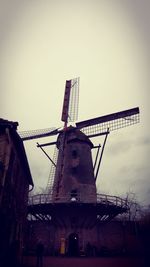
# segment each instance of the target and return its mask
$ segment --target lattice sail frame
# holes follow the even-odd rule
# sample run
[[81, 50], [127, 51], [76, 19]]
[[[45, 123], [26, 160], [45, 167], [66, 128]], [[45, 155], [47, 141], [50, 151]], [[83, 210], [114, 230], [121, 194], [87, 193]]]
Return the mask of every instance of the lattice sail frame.
[[48, 128], [35, 130], [23, 131], [19, 132], [19, 134], [22, 140], [24, 141], [33, 139], [40, 138], [48, 136], [57, 134], [58, 133], [58, 129], [53, 127], [54, 128]]
[[111, 114], [93, 119], [77, 123], [76, 124], [77, 128], [79, 129], [88, 136], [97, 134], [96, 135], [105, 133], [109, 130], [110, 131], [116, 130], [122, 128], [138, 123], [140, 119], [139, 112], [139, 107], [135, 108], [119, 112]]
[[[55, 174], [56, 170], [56, 166], [53, 165], [55, 164], [51, 164], [50, 171], [47, 184], [46, 189], [46, 191], [47, 193], [52, 195], [53, 191]], [[57, 166], [58, 155], [58, 151], [57, 146], [55, 146], [54, 151], [53, 157], [53, 161]]]
[[77, 120], [78, 116], [78, 112], [79, 98], [79, 76], [78, 78], [72, 79], [71, 82], [70, 100], [69, 102], [68, 119], [68, 121], [73, 122]]

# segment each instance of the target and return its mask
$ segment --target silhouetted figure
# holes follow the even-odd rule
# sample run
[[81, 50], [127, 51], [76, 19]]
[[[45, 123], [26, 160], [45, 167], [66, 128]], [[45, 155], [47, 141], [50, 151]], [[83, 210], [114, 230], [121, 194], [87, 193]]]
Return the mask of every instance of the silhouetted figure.
[[72, 233], [71, 235], [70, 233], [69, 240], [68, 255], [71, 256], [77, 257], [79, 254], [79, 250], [78, 239], [78, 235], [76, 233]]
[[86, 256], [88, 257], [92, 256], [92, 247], [89, 241], [86, 246]]
[[37, 267], [42, 267], [43, 265], [43, 260], [44, 246], [40, 240], [37, 244], [36, 248], [37, 262]]
[[18, 240], [14, 240], [10, 245], [8, 253], [7, 257], [8, 256], [8, 258], [6, 260], [7, 263], [6, 266], [9, 265], [7, 266], [12, 266], [16, 267], [19, 266], [18, 258], [19, 256], [19, 242]]

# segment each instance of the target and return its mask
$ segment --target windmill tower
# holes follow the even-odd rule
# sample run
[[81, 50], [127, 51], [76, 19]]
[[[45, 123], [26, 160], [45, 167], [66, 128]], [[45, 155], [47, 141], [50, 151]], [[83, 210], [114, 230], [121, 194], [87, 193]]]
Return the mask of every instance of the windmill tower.
[[[79, 236], [83, 236], [85, 229], [93, 229], [97, 226], [98, 220], [109, 220], [121, 213], [127, 211], [127, 203], [120, 198], [97, 194], [96, 187], [96, 182], [104, 149], [108, 135], [111, 131], [132, 125], [139, 122], [139, 109], [138, 107], [111, 114], [83, 121], [75, 123], [76, 126], [68, 125], [69, 121], [76, 121], [78, 112], [78, 100], [79, 78], [66, 81], [64, 99], [61, 120], [65, 123], [62, 129], [53, 128], [40, 131], [24, 132], [20, 133], [23, 141], [48, 136], [52, 136], [57, 135], [57, 140], [54, 142], [36, 145], [45, 153], [52, 163], [52, 175], [49, 177], [47, 194], [34, 196], [30, 199], [29, 206], [29, 213], [38, 220], [49, 220], [57, 233], [55, 250], [58, 247], [60, 236], [64, 238], [69, 237], [68, 253], [72, 254], [73, 249], [71, 243], [75, 245], [76, 239], [82, 243], [83, 237], [78, 240]], [[91, 138], [95, 137], [104, 135], [105, 137], [101, 150], [99, 146], [94, 147]], [[51, 145], [56, 145], [55, 154], [55, 160], [52, 160], [43, 147]], [[97, 148], [96, 158], [94, 163], [92, 157], [92, 149]]]

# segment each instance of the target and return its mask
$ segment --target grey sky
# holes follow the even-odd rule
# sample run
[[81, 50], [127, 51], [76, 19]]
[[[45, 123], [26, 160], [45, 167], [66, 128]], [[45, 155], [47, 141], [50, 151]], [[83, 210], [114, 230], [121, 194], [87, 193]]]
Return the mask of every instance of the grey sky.
[[[141, 114], [141, 120], [140, 124], [113, 132], [109, 135], [97, 183], [99, 191], [119, 195], [124, 195], [129, 191], [135, 192], [138, 200], [144, 203], [149, 203], [150, 186], [149, 177], [150, 173], [149, 160], [150, 137], [149, 132], [149, 68], [150, 20], [149, 16], [150, 6], [150, 1], [142, 0], [113, 0], [109, 1], [99, 0], [74, 1], [64, 0], [40, 0], [0, 0], [0, 52], [1, 56], [0, 67], [0, 85], [1, 89], [0, 112], [2, 118], [19, 121], [19, 130], [39, 129], [50, 127], [58, 127], [63, 125], [60, 120], [64, 92], [65, 80], [80, 76], [80, 82], [79, 121], [139, 106]], [[46, 186], [50, 167], [47, 159], [36, 147], [36, 140], [26, 143], [27, 153], [35, 185]], [[96, 144], [101, 139], [93, 139]]]

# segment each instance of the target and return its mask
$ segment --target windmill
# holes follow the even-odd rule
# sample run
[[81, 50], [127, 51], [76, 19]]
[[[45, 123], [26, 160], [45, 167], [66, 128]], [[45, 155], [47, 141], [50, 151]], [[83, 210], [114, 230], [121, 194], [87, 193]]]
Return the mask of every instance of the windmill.
[[[49, 136], [57, 136], [56, 141], [42, 144], [37, 143], [37, 146], [41, 149], [51, 162], [51, 169], [47, 187], [47, 193], [36, 195], [29, 197], [28, 212], [28, 216], [29, 226], [28, 239], [27, 243], [32, 249], [36, 241], [36, 235], [41, 237], [48, 252], [51, 242], [51, 249], [50, 254], [53, 250], [53, 255], [64, 254], [62, 255], [78, 256], [82, 254], [80, 251], [86, 251], [86, 244], [94, 242], [99, 249], [102, 245], [100, 241], [101, 223], [112, 220], [114, 217], [127, 211], [128, 209], [127, 201], [119, 197], [100, 194], [96, 192], [96, 181], [99, 171], [102, 157], [108, 134], [113, 131], [139, 122], [139, 108], [137, 107], [119, 112], [78, 122], [74, 126], [70, 125], [70, 121], [76, 121], [78, 113], [79, 83], [79, 78], [66, 81], [64, 98], [61, 119], [64, 124], [63, 128], [53, 128], [28, 132], [19, 132], [23, 141]], [[105, 137], [102, 145], [94, 146], [90, 138], [101, 136], [102, 135]], [[54, 157], [52, 160], [43, 147], [55, 145], [54, 153]], [[97, 149], [95, 160], [93, 164], [92, 153], [92, 149]]]
[[[23, 141], [49, 136], [57, 136], [57, 141], [43, 144], [36, 143], [37, 145], [47, 156], [50, 159], [52, 166], [47, 188], [49, 194], [52, 194], [52, 200], [60, 202], [74, 200], [84, 202], [96, 202], [96, 182], [104, 149], [108, 134], [112, 131], [115, 130], [132, 125], [139, 122], [139, 108], [137, 107], [119, 112], [78, 122], [73, 126], [69, 125], [69, 122], [73, 122], [77, 120], [78, 110], [79, 88], [79, 77], [71, 80], [66, 81], [64, 97], [61, 120], [64, 124], [62, 129], [53, 128], [28, 132], [20, 132], [20, 135]], [[100, 150], [100, 145], [95, 147], [90, 139], [101, 135], [105, 136], [104, 142]], [[43, 147], [51, 145], [56, 145], [55, 152], [55, 157], [53, 161], [46, 152]], [[92, 158], [92, 149], [96, 148], [97, 150], [96, 156], [94, 164]]]

